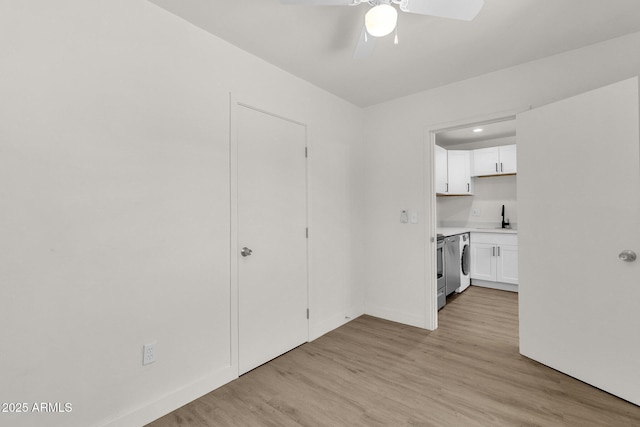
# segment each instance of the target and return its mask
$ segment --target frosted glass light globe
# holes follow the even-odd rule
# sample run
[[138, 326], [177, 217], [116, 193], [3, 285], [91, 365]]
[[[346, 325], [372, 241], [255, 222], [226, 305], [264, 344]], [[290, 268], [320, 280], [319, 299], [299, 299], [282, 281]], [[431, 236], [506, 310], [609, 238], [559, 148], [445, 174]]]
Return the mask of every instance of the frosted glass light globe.
[[365, 26], [367, 31], [371, 36], [378, 37], [382, 37], [391, 33], [396, 26], [398, 13], [394, 7], [388, 4], [382, 4], [375, 6], [368, 11], [365, 16]]

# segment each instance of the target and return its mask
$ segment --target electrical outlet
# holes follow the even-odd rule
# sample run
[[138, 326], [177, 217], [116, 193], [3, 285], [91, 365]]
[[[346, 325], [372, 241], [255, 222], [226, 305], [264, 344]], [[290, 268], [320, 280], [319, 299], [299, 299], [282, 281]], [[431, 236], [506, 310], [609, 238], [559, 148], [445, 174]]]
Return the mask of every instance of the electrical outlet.
[[156, 360], [156, 342], [152, 342], [154, 343], [149, 343], [144, 345], [143, 348], [143, 365], [147, 365], [155, 362]]
[[471, 215], [474, 216], [480, 216], [480, 209], [476, 208], [475, 208], [473, 209], [472, 210]]

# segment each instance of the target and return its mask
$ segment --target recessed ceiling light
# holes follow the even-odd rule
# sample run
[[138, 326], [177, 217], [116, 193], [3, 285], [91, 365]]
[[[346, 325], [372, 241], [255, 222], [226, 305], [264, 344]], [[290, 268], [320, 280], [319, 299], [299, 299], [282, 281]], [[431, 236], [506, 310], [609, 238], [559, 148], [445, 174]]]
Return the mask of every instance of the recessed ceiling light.
[[481, 132], [484, 130], [481, 128], [476, 128], [472, 130], [474, 131], [472, 132], [477, 133]]

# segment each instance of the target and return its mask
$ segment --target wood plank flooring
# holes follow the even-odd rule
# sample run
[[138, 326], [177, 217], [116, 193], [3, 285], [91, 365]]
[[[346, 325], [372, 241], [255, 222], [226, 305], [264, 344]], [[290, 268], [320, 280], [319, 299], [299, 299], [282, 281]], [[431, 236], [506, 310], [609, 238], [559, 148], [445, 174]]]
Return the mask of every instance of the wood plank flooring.
[[518, 352], [517, 294], [472, 286], [462, 294], [452, 299], [439, 314], [439, 330], [431, 332], [367, 316], [363, 316], [252, 371], [222, 387], [148, 425], [154, 427], [265, 426], [640, 426], [640, 408], [522, 356]]

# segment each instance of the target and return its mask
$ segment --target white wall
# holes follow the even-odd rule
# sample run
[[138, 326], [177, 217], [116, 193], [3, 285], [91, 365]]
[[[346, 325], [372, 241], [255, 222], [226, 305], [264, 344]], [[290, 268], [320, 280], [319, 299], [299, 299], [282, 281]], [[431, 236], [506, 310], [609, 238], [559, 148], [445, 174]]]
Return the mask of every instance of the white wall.
[[453, 123], [461, 124], [481, 121], [494, 113], [521, 110], [531, 105], [538, 106], [620, 80], [640, 74], [640, 32], [627, 36], [438, 88], [367, 108], [365, 112], [366, 153], [363, 159], [363, 178], [367, 183], [364, 199], [364, 259], [363, 278], [366, 282], [366, 312], [390, 319], [420, 326], [427, 325], [431, 315], [426, 306], [425, 289], [426, 275], [435, 274], [428, 269], [425, 260], [432, 255], [427, 248], [425, 223], [430, 219], [423, 216], [420, 226], [409, 227], [399, 222], [400, 209], [422, 209], [428, 187], [423, 179], [425, 128], [437, 129]]
[[[235, 377], [234, 369], [229, 367], [230, 305], [229, 261], [229, 92], [257, 106], [308, 124], [310, 153], [310, 252], [311, 340], [361, 312], [366, 283], [366, 312], [424, 327], [427, 316], [425, 292], [426, 258], [423, 164], [424, 128], [433, 125], [482, 118], [484, 114], [549, 102], [640, 73], [640, 33], [361, 110], [206, 33], [143, 0], [59, 1], [30, 0], [0, 3], [1, 53], [0, 96], [0, 323], [6, 326], [0, 346], [0, 402], [72, 402], [74, 411], [68, 414], [1, 415], [0, 423], [15, 426], [58, 426], [139, 425]], [[158, 341], [158, 363], [141, 367], [141, 345], [150, 340]], [[399, 224], [400, 209], [420, 210], [420, 224]]]
[[[351, 213], [360, 206], [358, 166], [352, 167], [353, 152], [361, 153], [363, 110], [277, 69], [143, 0], [65, 1], [26, 0], [0, 3], [2, 65], [0, 71], [0, 320], [4, 328], [0, 350], [0, 402], [71, 402], [74, 410], [66, 414], [0, 414], [0, 424], [16, 426], [58, 426], [140, 425], [234, 378], [238, 370], [230, 364], [229, 91], [246, 102], [307, 124], [310, 153], [310, 250], [311, 340], [344, 322], [344, 317], [362, 313], [363, 290], [356, 278], [355, 256], [361, 227]], [[157, 339], [158, 363], [142, 367], [142, 343]]]
[[[490, 177], [474, 178], [474, 196], [459, 196], [437, 197], [436, 201], [437, 207], [437, 225], [445, 227], [458, 227], [462, 226], [485, 227], [501, 226], [501, 207], [505, 204], [505, 216], [513, 226], [517, 225], [517, 175], [512, 175]], [[479, 211], [479, 215], [473, 217], [472, 212], [475, 208]]]

